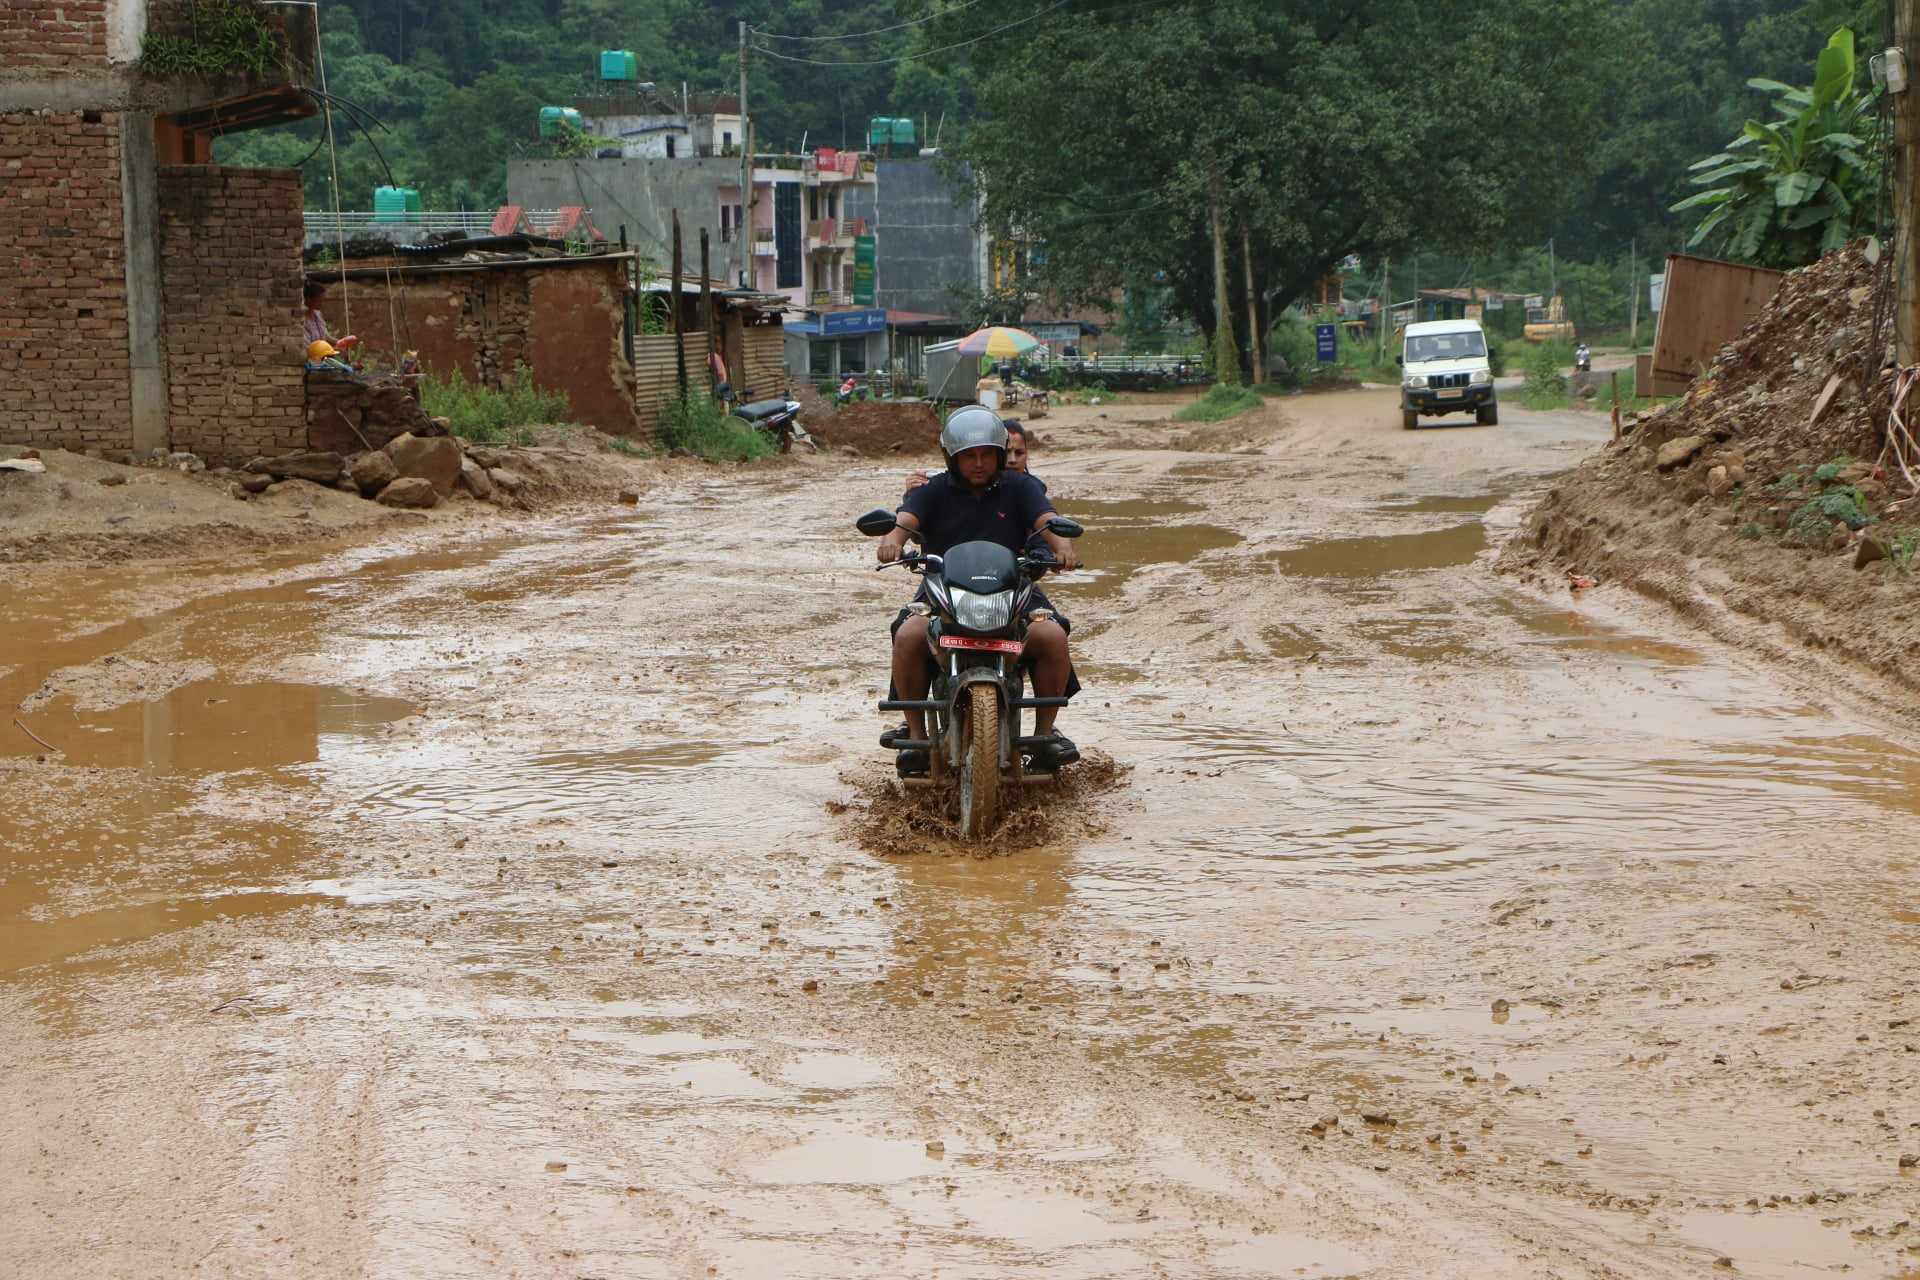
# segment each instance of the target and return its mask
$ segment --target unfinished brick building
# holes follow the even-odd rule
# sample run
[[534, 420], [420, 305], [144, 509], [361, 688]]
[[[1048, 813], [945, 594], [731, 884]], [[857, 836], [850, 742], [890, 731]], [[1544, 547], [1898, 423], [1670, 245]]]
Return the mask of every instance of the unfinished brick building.
[[149, 75], [138, 60], [150, 35], [193, 42], [212, 5], [234, 8], [234, 0], [7, 0], [0, 4], [0, 251], [9, 262], [0, 276], [0, 443], [113, 451], [171, 447], [228, 459], [303, 445], [300, 272], [302, 194], [297, 172], [212, 166], [210, 141], [218, 133], [284, 122], [316, 110], [307, 86], [314, 47], [309, 9], [245, 4], [273, 34], [275, 66], [183, 78]]

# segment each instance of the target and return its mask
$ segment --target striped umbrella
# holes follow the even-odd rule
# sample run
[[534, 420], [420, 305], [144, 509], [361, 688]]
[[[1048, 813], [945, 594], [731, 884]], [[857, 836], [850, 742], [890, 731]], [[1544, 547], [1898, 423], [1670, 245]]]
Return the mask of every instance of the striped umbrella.
[[1041, 345], [1040, 340], [1024, 330], [1008, 327], [992, 326], [977, 330], [960, 340], [957, 349], [961, 354], [994, 358], [1010, 358], [1022, 355]]

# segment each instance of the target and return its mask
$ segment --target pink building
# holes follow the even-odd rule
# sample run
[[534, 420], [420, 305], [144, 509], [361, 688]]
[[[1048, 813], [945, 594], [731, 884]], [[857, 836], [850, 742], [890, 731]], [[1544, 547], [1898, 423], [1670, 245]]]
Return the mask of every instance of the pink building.
[[876, 171], [873, 158], [863, 153], [823, 149], [808, 155], [758, 155], [754, 156], [751, 231], [743, 246], [735, 236], [740, 194], [738, 181], [719, 189], [722, 239], [734, 252], [728, 256], [737, 279], [740, 248], [747, 250], [749, 286], [763, 292], [784, 294], [798, 307], [819, 311], [853, 306], [855, 238], [870, 231], [863, 219], [848, 216], [850, 194], [861, 189], [866, 193], [859, 206], [873, 208]]

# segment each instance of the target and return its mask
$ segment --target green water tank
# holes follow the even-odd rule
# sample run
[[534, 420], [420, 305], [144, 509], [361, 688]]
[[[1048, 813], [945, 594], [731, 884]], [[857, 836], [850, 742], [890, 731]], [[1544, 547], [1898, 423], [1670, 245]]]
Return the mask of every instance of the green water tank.
[[405, 199], [405, 208], [408, 213], [418, 213], [423, 212], [423, 206], [418, 189], [408, 187], [402, 189]]
[[546, 138], [555, 138], [562, 134], [562, 121], [577, 128], [582, 127], [582, 117], [577, 109], [556, 106], [542, 106], [539, 115], [539, 136]]
[[605, 81], [624, 81], [629, 82], [637, 80], [637, 59], [634, 52], [625, 50], [604, 50], [600, 56], [600, 80]]
[[911, 146], [915, 144], [916, 138], [915, 121], [910, 118], [893, 118], [890, 142]]
[[373, 204], [374, 218], [375, 222], [397, 222], [406, 221], [407, 207], [407, 189], [388, 186], [375, 187]]
[[887, 146], [892, 140], [894, 121], [886, 117], [875, 117], [870, 119], [869, 131], [867, 140], [870, 147], [877, 148]]

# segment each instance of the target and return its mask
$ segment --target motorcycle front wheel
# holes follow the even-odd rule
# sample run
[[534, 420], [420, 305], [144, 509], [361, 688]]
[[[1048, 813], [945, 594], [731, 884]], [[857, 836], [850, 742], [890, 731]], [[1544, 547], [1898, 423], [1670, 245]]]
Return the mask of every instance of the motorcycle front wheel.
[[975, 684], [969, 688], [963, 732], [959, 779], [960, 832], [963, 839], [980, 841], [989, 833], [996, 819], [999, 805], [1000, 773], [999, 769], [1000, 709], [996, 690], [988, 684]]

